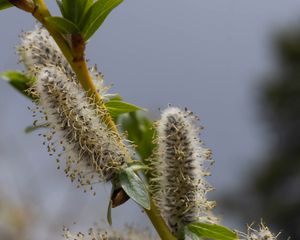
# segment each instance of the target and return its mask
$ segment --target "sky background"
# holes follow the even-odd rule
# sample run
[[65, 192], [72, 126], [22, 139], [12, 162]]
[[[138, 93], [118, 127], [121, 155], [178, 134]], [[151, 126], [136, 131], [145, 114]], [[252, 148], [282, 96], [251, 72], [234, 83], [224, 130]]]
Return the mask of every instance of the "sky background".
[[[159, 116], [159, 108], [165, 108], [169, 103], [175, 106], [187, 107], [200, 117], [201, 123], [204, 127], [202, 138], [206, 146], [212, 149], [215, 162], [209, 181], [216, 189], [210, 198], [217, 199], [223, 192], [236, 190], [251, 174], [251, 168], [261, 163], [256, 160], [267, 152], [269, 137], [259, 115], [259, 104], [257, 98], [263, 77], [277, 67], [272, 54], [272, 37], [276, 32], [300, 21], [300, 2], [296, 0], [275, 1], [271, 0], [212, 0], [208, 1], [194, 0], [155, 0], [149, 1], [127, 0], [110, 15], [101, 28], [90, 41], [87, 48], [87, 57], [91, 64], [96, 64], [104, 74], [107, 84], [114, 84], [111, 92], [119, 92], [126, 101], [145, 107], [155, 119]], [[27, 109], [32, 103], [12, 89], [6, 82], [0, 80], [0, 191], [19, 206], [25, 206], [35, 217], [34, 222], [39, 240], [53, 239], [50, 233], [58, 239], [63, 225], [71, 225], [75, 220], [79, 226], [89, 226], [94, 222], [105, 219], [107, 200], [111, 188], [99, 186], [96, 197], [83, 193], [70, 184], [69, 180], [65, 179], [63, 171], [57, 171], [55, 160], [49, 158], [37, 134], [24, 134], [24, 128], [32, 123], [31, 113]], [[19, 41], [18, 36], [22, 30], [32, 30], [35, 22], [31, 16], [15, 9], [0, 12], [1, 46], [0, 71], [11, 69], [22, 69], [14, 49]], [[131, 201], [113, 211], [114, 225], [120, 227], [127, 221], [143, 226], [149, 226], [148, 220]], [[239, 228], [245, 224], [229, 215], [223, 215], [224, 223], [232, 227]], [[55, 16], [58, 12], [54, 1], [47, 1]], [[43, 223], [44, 219], [51, 223], [50, 227]]]

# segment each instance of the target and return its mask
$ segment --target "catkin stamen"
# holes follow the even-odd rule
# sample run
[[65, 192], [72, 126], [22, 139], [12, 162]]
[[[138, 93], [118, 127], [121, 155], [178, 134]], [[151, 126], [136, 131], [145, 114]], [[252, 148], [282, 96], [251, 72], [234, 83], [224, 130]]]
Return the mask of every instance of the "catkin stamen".
[[258, 226], [258, 228], [257, 229], [253, 227], [253, 225], [252, 223], [249, 227], [248, 225], [247, 233], [238, 232], [238, 234], [241, 240], [276, 240], [280, 234], [279, 232], [277, 235], [276, 235], [271, 232], [267, 226], [266, 227], [262, 221]]
[[120, 144], [114, 133], [103, 123], [99, 114], [96, 104], [92, 103], [86, 93], [76, 81], [69, 81], [63, 69], [53, 67], [42, 68], [42, 71], [37, 76], [36, 82], [33, 87], [39, 96], [39, 100], [37, 104], [43, 106], [44, 113], [49, 122], [50, 129], [48, 133], [44, 134], [45, 142], [48, 142], [47, 147], [50, 155], [55, 155], [56, 159], [65, 158], [65, 172], [72, 182], [77, 181], [79, 185], [84, 187], [90, 185], [96, 182], [110, 181], [114, 178], [117, 170], [125, 163], [124, 154], [120, 148]]
[[[47, 30], [42, 27], [37, 27], [34, 31], [28, 32], [24, 32], [21, 36], [21, 43], [17, 48], [20, 60], [25, 66], [27, 75], [35, 79], [29, 91], [36, 98], [35, 102], [37, 107], [32, 109], [35, 127], [42, 124], [47, 124], [48, 132], [42, 135], [44, 139], [43, 145], [45, 145], [50, 156], [54, 156], [60, 169], [62, 161], [65, 165], [64, 170], [66, 175], [70, 178], [72, 182], [77, 182], [79, 186], [86, 186], [91, 185], [96, 182], [104, 182], [112, 180], [115, 176], [117, 171], [125, 164], [125, 158], [121, 145], [123, 140], [107, 127], [104, 121], [104, 112], [95, 103], [94, 97], [87, 94], [78, 82], [75, 74], [68, 62], [53, 39], [49, 34]], [[103, 75], [97, 71], [97, 67], [95, 66], [89, 69], [99, 94], [103, 97], [104, 102], [114, 95], [105, 94], [109, 88], [103, 85]]]
[[216, 219], [210, 211], [214, 205], [206, 199], [206, 193], [212, 189], [203, 177], [209, 175], [208, 171], [204, 166], [211, 161], [209, 151], [201, 146], [201, 142], [198, 138], [198, 134], [200, 129], [195, 126], [196, 117], [190, 112], [186, 110], [183, 111], [177, 108], [169, 108], [162, 112], [161, 118], [157, 124], [158, 139], [157, 140], [158, 149], [155, 157], [154, 170], [157, 174], [151, 179], [152, 186], [154, 186], [153, 195], [157, 203], [160, 207], [162, 214], [173, 233], [176, 235], [181, 228], [185, 225], [196, 221], [215, 223]]

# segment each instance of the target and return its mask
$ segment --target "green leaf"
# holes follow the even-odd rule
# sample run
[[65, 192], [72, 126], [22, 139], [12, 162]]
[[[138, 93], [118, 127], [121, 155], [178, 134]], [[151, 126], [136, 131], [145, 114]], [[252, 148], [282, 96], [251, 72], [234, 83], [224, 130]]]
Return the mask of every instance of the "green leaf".
[[0, 0], [0, 10], [2, 10], [15, 6], [13, 5], [9, 2], [6, 0]]
[[78, 0], [76, 1], [72, 0], [73, 1], [77, 4], [73, 4], [74, 6], [74, 22], [79, 23], [84, 17], [88, 9], [93, 5], [94, 1], [92, 0]]
[[113, 203], [111, 199], [113, 195], [115, 189], [115, 185], [113, 184], [112, 184], [110, 196], [109, 202], [107, 210], [107, 221], [111, 227], [112, 224], [112, 205]]
[[59, 8], [61, 13], [64, 18], [67, 18], [67, 14], [65, 10], [64, 6], [61, 0], [56, 0], [56, 2]]
[[62, 0], [61, 4], [64, 11], [62, 11], [63, 17], [72, 21], [73, 19], [72, 12], [73, 12], [72, 10], [73, 6], [72, 1], [74, 4], [74, 0]]
[[97, 30], [102, 24], [111, 11], [121, 3], [124, 1], [122, 0], [98, 0], [90, 7], [82, 21], [80, 22], [79, 26], [82, 31], [85, 40], [88, 40]]
[[134, 162], [130, 164], [129, 163], [128, 169], [131, 169], [135, 172], [142, 170], [149, 169], [149, 167], [148, 167], [144, 164], [142, 164], [144, 163], [140, 161], [136, 161]]
[[150, 201], [149, 194], [147, 188], [145, 184], [140, 178], [133, 170], [133, 169], [128, 168], [122, 171], [121, 171], [119, 175], [120, 183], [123, 189], [127, 194], [130, 198], [136, 202], [144, 208], [149, 210], [150, 208]]
[[56, 0], [57, 3], [59, 7], [63, 17], [69, 20], [77, 25], [84, 17], [86, 13], [90, 7], [94, 2], [93, 0]]
[[33, 81], [34, 80], [27, 77], [27, 76], [20, 72], [16, 71], [6, 71], [1, 73], [0, 72], [0, 77], [9, 82], [13, 87], [24, 95], [32, 99], [33, 99], [33, 95], [32, 97], [26, 90], [28, 90], [31, 86]]
[[110, 226], [112, 225], [112, 212], [111, 214], [112, 206], [112, 202], [113, 201], [109, 200], [109, 204], [107, 210], [107, 220]]
[[56, 29], [60, 32], [65, 34], [69, 34], [78, 33], [80, 32], [79, 28], [72, 22], [69, 20], [65, 18], [59, 17], [46, 17], [45, 19], [47, 23], [51, 25], [52, 27]]
[[196, 240], [203, 239], [224, 240], [238, 240], [238, 237], [236, 233], [228, 228], [225, 227], [220, 225], [215, 224], [201, 223], [193, 223], [186, 226], [184, 231], [185, 233], [186, 239]]
[[121, 114], [125, 113], [134, 112], [138, 110], [142, 110], [142, 108], [115, 98], [110, 100], [105, 104], [109, 112], [113, 117], [117, 117]]
[[110, 99], [111, 102], [112, 100], [115, 101], [122, 101], [123, 99], [121, 95], [117, 94], [113, 94], [113, 95]]
[[134, 143], [137, 152], [144, 161], [150, 157], [156, 145], [153, 143], [153, 139], [156, 133], [152, 122], [145, 116], [140, 112], [131, 112], [133, 113], [124, 114], [120, 116], [119, 123], [122, 130], [127, 133], [127, 138]]

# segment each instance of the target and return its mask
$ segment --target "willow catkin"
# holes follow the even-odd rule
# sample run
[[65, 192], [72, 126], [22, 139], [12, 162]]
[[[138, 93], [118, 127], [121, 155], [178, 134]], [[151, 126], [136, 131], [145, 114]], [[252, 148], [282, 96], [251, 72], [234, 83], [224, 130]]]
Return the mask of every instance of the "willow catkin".
[[[42, 68], [47, 67], [58, 67], [67, 77], [69, 81], [73, 81], [77, 82], [76, 75], [54, 40], [50, 35], [48, 31], [42, 26], [37, 26], [33, 31], [23, 32], [21, 35], [21, 43], [17, 47], [17, 52], [19, 56], [19, 60], [26, 68], [26, 74], [30, 77], [34, 77], [41, 72]], [[104, 101], [108, 101], [110, 98], [115, 96], [115, 94], [107, 94], [107, 91], [111, 88], [104, 85], [103, 74], [97, 70], [97, 66], [95, 65], [89, 69], [91, 76], [93, 80], [98, 93], [99, 93]]]
[[[42, 27], [36, 27], [34, 31], [24, 32], [21, 36], [21, 44], [17, 47], [17, 51], [20, 57], [20, 62], [24, 64], [26, 68], [26, 74], [35, 79], [30, 90], [32, 95], [36, 97], [36, 108], [32, 109], [35, 120], [34, 125], [45, 125], [49, 126], [49, 131], [43, 135], [45, 139], [44, 143], [47, 147], [49, 154], [55, 156], [60, 167], [61, 160], [64, 160], [64, 167], [66, 175], [73, 181], [77, 182], [79, 187], [92, 188], [93, 183], [110, 181], [114, 178], [117, 171], [124, 164], [125, 160], [124, 154], [121, 149], [122, 139], [108, 128], [103, 118], [104, 112], [96, 105], [95, 100], [84, 91], [78, 81], [76, 76], [68, 62], [46, 29]], [[102, 97], [104, 101], [107, 101], [111, 95], [105, 94], [109, 88], [104, 86], [102, 74], [97, 71], [97, 67], [95, 66], [89, 69], [95, 84], [98, 92]]]
[[258, 226], [258, 228], [256, 229], [251, 226], [253, 225], [248, 226], [248, 229], [246, 234], [244, 233], [239, 233], [240, 237], [241, 240], [276, 240], [280, 233], [279, 233], [276, 235], [271, 232], [267, 226], [266, 226], [261, 222]]
[[44, 27], [40, 26], [36, 26], [35, 30], [21, 33], [21, 42], [19, 46], [17, 46], [17, 53], [19, 54], [19, 58], [20, 62], [24, 64], [29, 75], [35, 75], [44, 67], [54, 66], [58, 67], [63, 70], [69, 79], [75, 78], [75, 74], [72, 69], [68, 62], [55, 42], [48, 32]]
[[79, 186], [90, 186], [95, 182], [100, 182], [112, 180], [116, 171], [125, 163], [125, 157], [121, 149], [118, 137], [106, 126], [101, 118], [103, 114], [78, 83], [72, 81], [68, 81], [68, 78], [64, 71], [57, 67], [42, 68], [33, 87], [39, 97], [38, 107], [44, 114], [44, 120], [50, 125], [50, 129], [48, 133], [44, 135], [49, 153], [53, 155], [57, 156], [58, 161], [62, 158], [66, 159], [65, 168], [65, 173], [72, 181], [77, 180]]
[[185, 225], [190, 223], [199, 221], [204, 222], [215, 222], [216, 220], [212, 215], [210, 211], [213, 207], [214, 203], [207, 200], [206, 195], [212, 188], [204, 179], [209, 173], [205, 166], [207, 162], [211, 162], [211, 154], [210, 150], [202, 147], [201, 142], [198, 138], [199, 130], [195, 125], [196, 119], [191, 112], [172, 107], [170, 107], [162, 112], [161, 118], [158, 122], [157, 127], [157, 131], [158, 137], [157, 141], [158, 147], [157, 154], [158, 161], [156, 165], [156, 171], [159, 173], [155, 181], [158, 186], [158, 190], [155, 194], [163, 216], [173, 233], [175, 234]]
[[268, 227], [262, 223], [260, 224], [259, 225], [257, 229], [256, 229], [251, 226], [248, 226], [248, 228], [247, 233], [244, 233], [238, 232], [239, 236], [241, 240], [276, 240], [280, 233], [279, 233], [276, 235], [271, 232]]

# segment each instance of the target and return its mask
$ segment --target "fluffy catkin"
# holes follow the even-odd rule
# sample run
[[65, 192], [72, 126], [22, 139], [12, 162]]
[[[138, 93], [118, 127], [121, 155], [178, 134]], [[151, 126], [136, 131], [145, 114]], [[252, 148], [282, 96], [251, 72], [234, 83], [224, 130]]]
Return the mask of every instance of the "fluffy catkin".
[[44, 67], [57, 66], [65, 72], [69, 79], [72, 79], [75, 75], [67, 60], [61, 52], [57, 45], [46, 29], [40, 26], [37, 26], [34, 31], [24, 32], [21, 35], [21, 44], [17, 48], [17, 52], [19, 55], [20, 62], [24, 64], [26, 68], [29, 75], [34, 76]]
[[[17, 46], [17, 52], [19, 56], [19, 61], [25, 65], [26, 69], [26, 74], [30, 77], [34, 77], [41, 72], [42, 68], [47, 67], [58, 67], [67, 77], [69, 81], [73, 81], [77, 82], [76, 76], [70, 65], [53, 39], [45, 28], [41, 26], [36, 26], [35, 30], [27, 32], [23, 32], [21, 35], [21, 42], [19, 46]], [[97, 65], [89, 69], [98, 93], [102, 96], [103, 100], [106, 101], [111, 97], [115, 96], [115, 94], [106, 94], [110, 87], [104, 86], [104, 82], [102, 73], [98, 72]]]
[[145, 230], [146, 231], [139, 230], [132, 227], [128, 227], [124, 230], [123, 231], [119, 231], [109, 228], [105, 229], [97, 228], [90, 228], [88, 232], [86, 233], [79, 232], [74, 234], [75, 233], [71, 233], [69, 229], [65, 227], [63, 230], [64, 234], [63, 235], [65, 240], [155, 240], [155, 238], [152, 238], [150, 234]]
[[276, 240], [280, 233], [276, 235], [275, 235], [271, 232], [267, 226], [265, 226], [261, 221], [261, 224], [259, 224], [258, 229], [254, 229], [252, 226], [248, 226], [248, 229], [247, 234], [243, 233], [239, 233], [240, 237], [241, 240]]
[[[24, 32], [21, 36], [21, 44], [16, 48], [21, 61], [26, 67], [26, 74], [35, 79], [30, 90], [32, 95], [36, 97], [37, 101], [37, 107], [33, 111], [35, 119], [42, 113], [42, 117], [34, 122], [34, 125], [46, 125], [50, 127], [50, 131], [43, 135], [50, 155], [55, 155], [59, 164], [61, 158], [65, 159], [65, 174], [73, 181], [78, 181], [78, 186], [91, 187], [93, 183], [98, 182], [109, 181], [114, 177], [116, 170], [124, 164], [124, 155], [120, 149], [120, 142], [115, 134], [106, 126], [101, 118], [103, 114], [97, 107], [92, 98], [87, 96], [87, 94], [81, 87], [70, 65], [47, 30], [42, 27], [36, 27], [34, 31]], [[97, 67], [95, 66], [89, 69], [98, 92], [106, 102], [112, 95], [105, 94], [109, 88], [104, 86], [103, 81], [103, 75], [97, 71]]]
[[185, 225], [196, 221], [207, 222], [215, 222], [216, 220], [212, 215], [210, 211], [214, 206], [214, 202], [207, 201], [206, 194], [212, 189], [203, 178], [209, 174], [206, 163], [211, 162], [211, 154], [210, 150], [202, 147], [201, 142], [198, 138], [199, 130], [195, 125], [196, 118], [191, 112], [172, 107], [170, 107], [162, 112], [161, 118], [158, 122], [157, 127], [157, 131], [158, 137], [157, 141], [158, 147], [157, 154], [158, 162], [155, 164], [158, 175], [154, 182], [157, 188], [154, 194], [160, 208], [162, 214], [173, 233], [175, 234]]
[[87, 186], [91, 187], [93, 183], [107, 181], [113, 179], [117, 169], [121, 167], [125, 161], [125, 157], [120, 147], [120, 143], [117, 136], [106, 126], [101, 118], [102, 114], [100, 110], [79, 84], [74, 81], [69, 81], [65, 71], [56, 66], [42, 68], [36, 76], [36, 81], [33, 87], [39, 98], [38, 108], [35, 112], [39, 111], [44, 113], [44, 118], [38, 121], [44, 121], [49, 124], [50, 129], [48, 133], [44, 135], [46, 144], [50, 155], [56, 155], [58, 163], [61, 158], [66, 159], [65, 168], [65, 174], [73, 181], [77, 181], [79, 186]]

